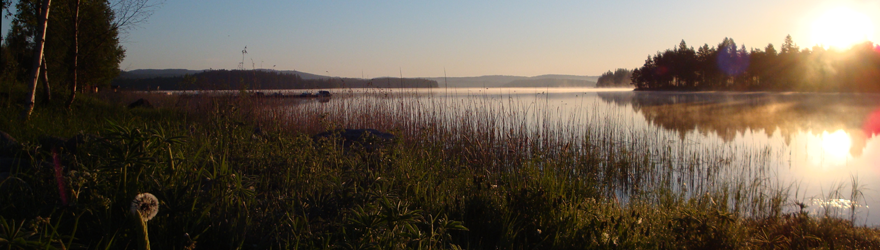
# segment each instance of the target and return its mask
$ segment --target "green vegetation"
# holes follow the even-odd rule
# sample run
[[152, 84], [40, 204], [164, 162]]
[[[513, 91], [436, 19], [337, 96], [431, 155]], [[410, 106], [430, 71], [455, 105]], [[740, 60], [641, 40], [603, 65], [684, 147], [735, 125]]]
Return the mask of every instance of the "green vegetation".
[[[44, 53], [48, 77], [57, 86], [67, 85], [72, 73], [74, 60], [77, 61], [78, 80], [85, 89], [91, 86], [108, 86], [110, 81], [119, 74], [119, 64], [125, 56], [125, 50], [120, 46], [119, 33], [123, 28], [117, 19], [121, 13], [114, 13], [108, 1], [56, 0], [52, 2], [46, 34], [46, 43]], [[40, 11], [42, 1], [21, 0], [16, 2], [16, 10], [9, 33], [4, 36], [4, 45], [9, 54], [4, 55], [4, 68], [18, 81], [25, 82], [34, 59], [33, 38], [40, 33], [37, 21]], [[75, 30], [72, 20], [76, 19], [76, 2], [79, 2], [78, 30]], [[75, 44], [74, 35], [78, 36], [79, 44]]]
[[[126, 94], [85, 97], [69, 111], [59, 104], [38, 107], [27, 124], [16, 118], [21, 107], [3, 102], [0, 112], [0, 129], [21, 142], [20, 147], [3, 148], [3, 159], [18, 159], [0, 181], [0, 248], [128, 249], [138, 246], [139, 228], [130, 217], [131, 201], [139, 193], [151, 193], [160, 200], [159, 213], [149, 221], [149, 242], [153, 249], [246, 249], [333, 248], [356, 249], [423, 248], [515, 249], [654, 248], [680, 249], [753, 248], [880, 248], [880, 235], [876, 229], [853, 227], [849, 220], [830, 217], [813, 217], [796, 209], [791, 187], [769, 183], [760, 168], [749, 175], [741, 171], [760, 165], [762, 152], [740, 157], [723, 149], [707, 149], [706, 153], [682, 156], [673, 149], [689, 146], [651, 132], [617, 127], [615, 113], [583, 118], [602, 121], [581, 130], [562, 123], [530, 127], [521, 126], [523, 116], [533, 115], [517, 102], [500, 111], [482, 103], [449, 103], [421, 98], [409, 93], [378, 92], [346, 96], [338, 93], [328, 104], [252, 98], [185, 98], [160, 95], [146, 96], [160, 109], [123, 108], [138, 96]], [[392, 142], [366, 138], [347, 147], [332, 138], [313, 138], [317, 132], [350, 127], [378, 127], [397, 136]], [[435, 105], [468, 105], [463, 113], [424, 112], [423, 107]], [[51, 163], [56, 150], [60, 165]]]
[[632, 80], [637, 90], [695, 90], [778, 91], [833, 92], [880, 92], [880, 45], [876, 46], [870, 42], [864, 42], [844, 51], [835, 49], [827, 50], [819, 46], [802, 50], [787, 36], [779, 52], [770, 43], [764, 50], [756, 49], [747, 50], [744, 44], [739, 49], [733, 39], [726, 38], [715, 48], [705, 44], [697, 49], [690, 47], [682, 40], [678, 47], [649, 56], [642, 67], [633, 71]]

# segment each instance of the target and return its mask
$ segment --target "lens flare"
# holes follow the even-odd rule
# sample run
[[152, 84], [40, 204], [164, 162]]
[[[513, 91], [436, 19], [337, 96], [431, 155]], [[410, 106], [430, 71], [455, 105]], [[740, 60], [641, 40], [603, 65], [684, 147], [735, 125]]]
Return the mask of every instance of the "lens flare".
[[880, 135], [880, 108], [878, 108], [869, 115], [865, 120], [863, 126], [863, 130], [866, 136], [870, 138], [876, 135]]
[[719, 53], [717, 59], [717, 66], [724, 72], [728, 75], [733, 76], [739, 75], [744, 72], [748, 69], [750, 59], [748, 54], [743, 51], [737, 51], [737, 48], [730, 45], [727, 48], [719, 49]]

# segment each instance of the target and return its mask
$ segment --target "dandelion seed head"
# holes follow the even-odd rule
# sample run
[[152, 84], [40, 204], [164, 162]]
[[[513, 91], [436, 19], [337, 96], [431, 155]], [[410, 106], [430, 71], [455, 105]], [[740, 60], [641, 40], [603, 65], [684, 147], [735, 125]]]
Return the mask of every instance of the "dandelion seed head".
[[153, 195], [149, 193], [141, 193], [136, 196], [131, 205], [130, 212], [135, 215], [139, 215], [144, 221], [148, 221], [154, 217], [158, 212], [159, 206], [159, 202], [157, 198]]

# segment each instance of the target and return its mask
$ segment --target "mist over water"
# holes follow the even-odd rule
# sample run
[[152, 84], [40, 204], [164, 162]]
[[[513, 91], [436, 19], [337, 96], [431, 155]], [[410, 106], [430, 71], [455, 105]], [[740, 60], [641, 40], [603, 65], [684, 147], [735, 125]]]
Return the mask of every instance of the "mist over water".
[[[637, 181], [617, 181], [607, 184], [619, 191], [621, 201], [637, 190], [648, 190], [662, 186], [694, 198], [723, 186], [759, 182], [763, 187], [790, 188], [790, 204], [785, 204], [784, 212], [792, 212], [801, 209], [795, 202], [805, 205], [804, 209], [817, 216], [827, 215], [851, 218], [851, 208], [854, 203], [856, 224], [880, 225], [880, 213], [870, 213], [880, 206], [880, 143], [870, 118], [880, 109], [880, 96], [868, 94], [828, 94], [790, 93], [652, 92], [623, 89], [563, 88], [442, 88], [437, 89], [363, 89], [338, 91], [328, 103], [307, 102], [317, 113], [340, 107], [357, 107], [365, 102], [408, 103], [415, 103], [411, 116], [429, 116], [446, 120], [449, 124], [466, 123], [462, 117], [478, 118], [481, 122], [473, 127], [494, 127], [488, 134], [501, 137], [514, 131], [549, 140], [567, 141], [595, 140], [597, 135], [607, 136], [615, 147], [633, 147], [629, 154], [663, 155], [662, 159], [654, 159], [651, 164], [658, 174], [649, 174]], [[856, 177], [864, 198], [851, 201], [851, 181]], [[342, 126], [353, 127], [367, 126], [361, 117], [344, 118]], [[636, 141], [647, 141], [646, 147], [634, 147]]]

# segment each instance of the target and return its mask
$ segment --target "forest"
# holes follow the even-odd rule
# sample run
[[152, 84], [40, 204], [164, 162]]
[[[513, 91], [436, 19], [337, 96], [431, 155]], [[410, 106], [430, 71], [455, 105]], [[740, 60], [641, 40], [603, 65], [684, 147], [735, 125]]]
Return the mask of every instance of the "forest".
[[135, 78], [120, 78], [113, 80], [113, 84], [125, 90], [230, 90], [253, 89], [304, 89], [327, 88], [366, 88], [370, 87], [383, 88], [438, 88], [438, 84], [435, 80], [404, 78], [380, 78], [368, 79], [348, 78], [304, 79], [296, 74], [289, 74], [275, 71], [257, 70], [210, 70], [195, 74], [171, 77], [160, 77], [139, 79]]
[[632, 70], [622, 68], [618, 68], [613, 72], [609, 70], [601, 75], [598, 79], [596, 87], [632, 87]]
[[811, 92], [880, 92], [880, 47], [868, 42], [858, 44], [847, 50], [829, 49], [819, 46], [806, 49], [799, 48], [788, 35], [785, 39], [779, 51], [770, 43], [763, 49], [746, 49], [745, 45], [737, 46], [733, 39], [726, 38], [714, 48], [706, 44], [696, 49], [689, 47], [683, 39], [678, 47], [661, 52], [647, 58], [643, 66], [632, 71], [632, 81], [637, 90], [684, 90], [689, 91], [712, 90], [741, 91], [788, 91]]
[[99, 86], [107, 86], [120, 73], [119, 65], [126, 55], [121, 42], [129, 31], [146, 21], [160, 4], [150, 0], [120, 0], [106, 1], [84, 0], [27, 0], [11, 1], [0, 1], [0, 13], [11, 20], [7, 33], [3, 37], [0, 53], [0, 92], [0, 100], [24, 104], [25, 108], [22, 118], [27, 118], [32, 111], [36, 102], [47, 104], [54, 102], [62, 102], [69, 109], [76, 99], [76, 94], [86, 91], [92, 91]]

